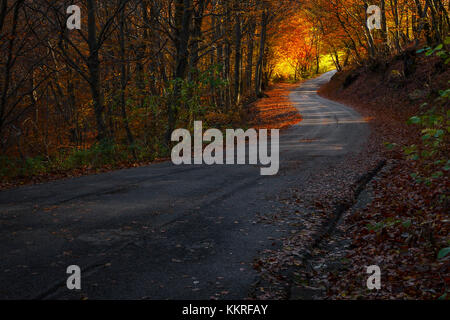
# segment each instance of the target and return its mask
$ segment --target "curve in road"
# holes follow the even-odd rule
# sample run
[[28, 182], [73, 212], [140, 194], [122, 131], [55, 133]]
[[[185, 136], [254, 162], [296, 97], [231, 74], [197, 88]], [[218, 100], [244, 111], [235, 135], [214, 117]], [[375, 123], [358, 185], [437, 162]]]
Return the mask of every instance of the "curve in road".
[[[286, 189], [304, 184], [311, 172], [325, 170], [326, 165], [337, 161], [349, 153], [358, 152], [368, 138], [369, 128], [360, 115], [348, 107], [319, 97], [316, 92], [332, 76], [332, 72], [304, 83], [290, 94], [290, 98], [303, 117], [303, 121], [283, 132], [280, 138], [280, 173], [276, 176], [261, 176], [257, 166], [177, 166], [167, 163], [19, 188], [0, 192], [0, 269], [0, 299], [77, 299], [83, 297], [102, 299], [209, 299], [213, 296], [228, 299], [244, 299], [257, 274], [252, 268], [252, 263], [261, 251], [272, 246], [276, 238], [283, 236], [283, 232], [271, 225], [258, 222], [258, 216], [278, 209], [282, 206], [276, 197]], [[69, 291], [66, 287], [66, 268], [70, 265], [79, 265], [82, 270], [82, 291]]]

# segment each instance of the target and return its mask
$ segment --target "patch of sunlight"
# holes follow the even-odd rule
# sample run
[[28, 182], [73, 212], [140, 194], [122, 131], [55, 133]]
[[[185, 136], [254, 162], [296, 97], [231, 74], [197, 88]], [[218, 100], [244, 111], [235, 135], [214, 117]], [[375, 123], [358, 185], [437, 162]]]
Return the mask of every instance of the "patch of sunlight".
[[274, 69], [274, 74], [275, 78], [289, 79], [294, 77], [295, 71], [295, 70], [291, 63], [290, 63], [288, 59], [278, 61]]
[[320, 59], [320, 63], [321, 71], [326, 72], [336, 69], [334, 62], [330, 55], [322, 55]]
[[[295, 69], [294, 67], [295, 63], [289, 58], [279, 58], [274, 68], [273, 77], [275, 79], [293, 79], [295, 74]], [[336, 68], [333, 60], [330, 55], [321, 55], [320, 60], [320, 73], [325, 73], [332, 70]], [[340, 53], [340, 57], [344, 55], [343, 53]]]

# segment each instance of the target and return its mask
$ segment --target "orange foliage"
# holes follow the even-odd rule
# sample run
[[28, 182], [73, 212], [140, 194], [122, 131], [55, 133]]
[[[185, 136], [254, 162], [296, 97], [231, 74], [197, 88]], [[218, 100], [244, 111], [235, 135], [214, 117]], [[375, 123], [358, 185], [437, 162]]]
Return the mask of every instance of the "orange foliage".
[[295, 107], [292, 104], [289, 99], [289, 95], [290, 91], [299, 85], [297, 84], [288, 84], [284, 83], [277, 85], [270, 90], [265, 92], [267, 97], [260, 100], [252, 106], [254, 117], [251, 122], [251, 125], [256, 129], [285, 129], [300, 122], [302, 118]]
[[319, 53], [317, 43], [318, 39], [314, 30], [314, 25], [311, 23], [299, 12], [296, 16], [292, 17], [288, 20], [280, 24], [278, 34], [274, 48], [277, 66], [275, 72], [277, 76], [286, 77], [288, 73], [294, 74], [294, 79], [296, 80], [304, 73], [314, 66], [315, 59]]

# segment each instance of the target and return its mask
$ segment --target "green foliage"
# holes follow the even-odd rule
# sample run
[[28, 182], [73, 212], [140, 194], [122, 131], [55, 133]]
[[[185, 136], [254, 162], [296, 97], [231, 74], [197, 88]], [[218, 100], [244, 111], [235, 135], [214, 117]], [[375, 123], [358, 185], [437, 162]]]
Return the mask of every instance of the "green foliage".
[[38, 174], [45, 173], [47, 169], [46, 162], [42, 156], [34, 157], [28, 157], [24, 159], [1, 156], [0, 159], [0, 176], [3, 177], [20, 176], [18, 177], [34, 175]]
[[21, 167], [20, 172], [21, 175], [27, 175], [45, 172], [44, 158], [40, 157], [27, 157], [24, 162], [24, 165]]
[[371, 224], [367, 224], [366, 227], [368, 231], [379, 232], [383, 230], [384, 229], [401, 225], [404, 230], [405, 228], [405, 230], [410, 228], [412, 223], [411, 220], [407, 220], [401, 221], [403, 220], [392, 218], [394, 217], [390, 217], [385, 220], [377, 223]]
[[17, 158], [2, 156], [0, 158], [0, 177], [5, 178], [27, 177], [34, 176], [45, 173], [49, 174], [63, 170], [84, 169], [95, 169], [102, 168], [106, 166], [113, 168], [126, 164], [131, 164], [137, 161], [140, 162], [152, 161], [161, 157], [167, 157], [169, 154], [168, 147], [161, 143], [156, 143], [150, 146], [142, 143], [136, 143], [132, 145], [117, 144], [107, 140], [98, 143], [87, 149], [76, 149], [62, 150], [57, 154], [49, 158], [37, 157], [29, 157], [23, 160]]
[[229, 85], [227, 81], [221, 78], [221, 72], [222, 66], [218, 65], [214, 65], [205, 71], [200, 71], [196, 69], [191, 69], [190, 76], [186, 79], [175, 79], [170, 81], [165, 93], [164, 99], [166, 104], [175, 107], [177, 114], [179, 127], [192, 127], [195, 120], [204, 118], [205, 114], [210, 111], [217, 111], [218, 107], [213, 96], [213, 92], [217, 89], [222, 89]]
[[86, 166], [95, 168], [100, 167], [106, 165], [111, 165], [125, 160], [127, 156], [127, 153], [120, 149], [118, 145], [115, 144], [110, 141], [105, 140], [100, 143], [97, 143], [89, 149], [83, 150], [78, 149], [73, 151], [67, 158], [68, 159], [63, 159], [62, 166], [67, 169], [76, 168], [81, 168]]
[[438, 252], [438, 257], [436, 258], [441, 259], [442, 259], [446, 257], [449, 253], [450, 255], [450, 247], [445, 248], [441, 249], [439, 253]]
[[428, 47], [418, 50], [417, 53], [423, 53], [427, 56], [430, 56], [435, 55], [439, 57], [444, 60], [446, 64], [450, 63], [450, 57], [449, 52], [444, 47], [450, 45], [450, 37], [447, 37], [444, 42], [443, 44], [440, 44], [434, 48]]
[[[450, 168], [450, 163], [447, 152], [448, 146], [448, 137], [450, 133], [450, 110], [448, 109], [450, 93], [450, 88], [445, 90], [440, 90], [438, 96], [431, 107], [428, 103], [424, 103], [421, 107], [421, 113], [409, 119], [408, 124], [418, 126], [421, 131], [421, 144], [408, 146], [404, 148], [404, 152], [410, 160], [420, 161], [422, 170], [411, 175], [419, 182], [424, 182], [427, 184], [431, 184], [433, 180], [441, 178]], [[443, 44], [433, 48], [426, 48], [418, 51], [418, 53], [423, 53], [427, 56], [435, 55], [446, 61], [445, 64], [450, 64], [449, 55]], [[446, 41], [446, 45], [450, 43], [450, 36]]]

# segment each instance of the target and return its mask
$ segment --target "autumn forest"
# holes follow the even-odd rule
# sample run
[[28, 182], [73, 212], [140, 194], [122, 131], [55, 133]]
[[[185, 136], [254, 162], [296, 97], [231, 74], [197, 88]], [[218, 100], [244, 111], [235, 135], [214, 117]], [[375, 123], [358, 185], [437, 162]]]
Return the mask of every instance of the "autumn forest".
[[[175, 127], [192, 127], [194, 119], [204, 118], [211, 126], [225, 126], [235, 123], [242, 123], [246, 108], [273, 81], [289, 80], [298, 81], [332, 68], [340, 70], [351, 64], [362, 64], [400, 51], [415, 41], [433, 44], [442, 42], [449, 25], [448, 4], [441, 0], [425, 1], [400, 0], [380, 1], [383, 19], [382, 30], [370, 31], [366, 26], [368, 1], [319, 0], [247, 1], [182, 0], [160, 1], [49, 1], [3, 0], [0, 7], [1, 61], [0, 94], [0, 138], [2, 176], [28, 175], [54, 169], [68, 169], [87, 165], [100, 166], [110, 163], [151, 160], [167, 156], [169, 134]], [[81, 30], [69, 30], [66, 26], [68, 6], [74, 4], [81, 8]]]
[[[448, 300], [450, 296], [450, 243], [449, 236], [450, 32], [450, 0], [0, 0], [0, 284], [0, 299], [28, 299], [261, 300], [332, 300], [347, 299]], [[180, 129], [179, 139], [189, 136], [189, 143], [182, 150], [173, 135]], [[262, 173], [270, 163], [275, 168], [267, 177]], [[240, 132], [228, 139], [227, 131]], [[205, 154], [211, 155], [209, 162], [201, 160]], [[244, 160], [264, 158], [260, 163]]]

